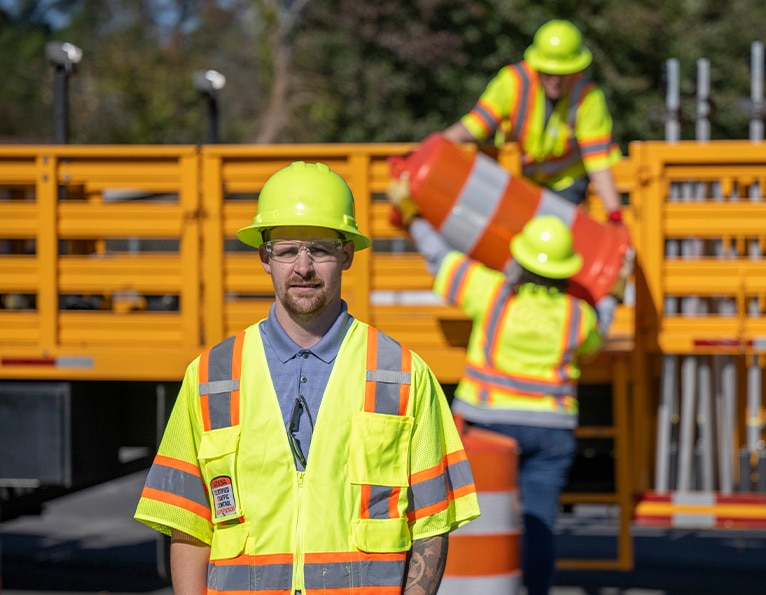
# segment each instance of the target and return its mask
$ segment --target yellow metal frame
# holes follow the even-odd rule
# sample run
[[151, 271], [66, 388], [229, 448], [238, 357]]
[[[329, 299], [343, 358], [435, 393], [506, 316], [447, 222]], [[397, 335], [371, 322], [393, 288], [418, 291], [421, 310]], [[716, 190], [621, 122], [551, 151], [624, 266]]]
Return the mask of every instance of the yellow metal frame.
[[[405, 299], [409, 295], [429, 295], [432, 281], [419, 254], [390, 247], [403, 244], [406, 236], [388, 222], [389, 207], [383, 196], [389, 181], [388, 157], [412, 151], [414, 144], [354, 144], [350, 145], [202, 146], [0, 146], [0, 240], [10, 246], [0, 257], [0, 296], [35, 295], [35, 309], [0, 309], [0, 380], [180, 380], [188, 362], [202, 349], [267, 315], [272, 288], [253, 250], [227, 251], [237, 229], [252, 220], [260, 187], [273, 172], [294, 160], [325, 161], [348, 181], [356, 198], [359, 227], [376, 241], [373, 249], [358, 253], [342, 289], [353, 313], [398, 338], [424, 357], [445, 385], [459, 381], [470, 323], [456, 308], [429, 301]], [[747, 201], [742, 194], [755, 182], [766, 190], [766, 145], [741, 141], [705, 143], [633, 143], [628, 156], [614, 168], [619, 189], [628, 198], [625, 215], [637, 252], [635, 305], [620, 306], [603, 354], [584, 368], [583, 381], [612, 384], [614, 425], [578, 429], [581, 436], [607, 436], [615, 441], [617, 488], [615, 494], [565, 494], [563, 501], [615, 503], [620, 507], [618, 557], [610, 561], [562, 561], [562, 567], [631, 568], [630, 521], [635, 493], [650, 489], [659, 356], [664, 353], [682, 354], [716, 352], [699, 344], [700, 338], [727, 343], [730, 352], [753, 353], [753, 341], [766, 337], [766, 316], [750, 316], [745, 303], [755, 298], [762, 308], [766, 299], [766, 260], [745, 257], [744, 244], [755, 239], [766, 245], [766, 201]], [[722, 240], [738, 253], [731, 259], [668, 260], [665, 255], [665, 241], [691, 237]], [[683, 317], [662, 311], [666, 296], [730, 297], [736, 304], [736, 315]], [[671, 186], [692, 181], [704, 186], [717, 183], [725, 196], [739, 195], [741, 200], [668, 201]], [[107, 247], [110, 239], [149, 241], [167, 239], [177, 241], [178, 251], [111, 252]], [[62, 294], [98, 295], [104, 307], [94, 312], [59, 308]], [[179, 310], [149, 311], [143, 295], [178, 295]], [[508, 144], [492, 155], [518, 176], [518, 147]], [[115, 192], [136, 196], [154, 194], [154, 200], [107, 200]], [[604, 214], [599, 202], [591, 199], [588, 207], [597, 219]]]

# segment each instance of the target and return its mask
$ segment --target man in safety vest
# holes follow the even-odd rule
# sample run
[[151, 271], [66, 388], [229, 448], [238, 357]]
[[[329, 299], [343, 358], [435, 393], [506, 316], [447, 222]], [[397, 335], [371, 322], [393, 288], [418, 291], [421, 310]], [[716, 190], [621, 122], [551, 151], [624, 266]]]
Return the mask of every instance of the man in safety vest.
[[612, 143], [612, 120], [602, 91], [581, 72], [592, 62], [591, 52], [583, 45], [580, 31], [568, 20], [551, 20], [539, 28], [520, 62], [505, 66], [490, 82], [470, 112], [444, 131], [444, 136], [454, 142], [480, 142], [494, 135], [520, 144], [523, 175], [538, 184], [551, 189], [572, 203], [579, 204], [584, 201], [591, 181], [606, 210], [608, 222], [622, 223], [621, 202], [611, 168], [620, 158], [620, 152]]
[[369, 247], [372, 241], [357, 229], [352, 192], [344, 180], [324, 164], [296, 162], [272, 175], [262, 189], [254, 222], [236, 233], [241, 242], [258, 249], [263, 270], [271, 276], [276, 298], [267, 318], [205, 351], [189, 365], [157, 455], [150, 470], [135, 515], [138, 520], [171, 536], [171, 572], [175, 595], [264, 591], [273, 595], [333, 593], [339, 595], [420, 593], [435, 594], [443, 574], [449, 532], [479, 516], [478, 503], [470, 467], [445, 397], [433, 373], [418, 355], [374, 328], [352, 317], [341, 297], [341, 274], [351, 266], [356, 251]]
[[389, 193], [389, 197], [435, 278], [434, 291], [446, 301], [461, 308], [474, 321], [467, 348], [465, 369], [455, 392], [452, 410], [468, 423], [515, 438], [520, 449], [518, 482], [524, 521], [522, 568], [528, 595], [547, 595], [554, 574], [555, 560], [553, 529], [561, 492], [576, 454], [574, 430], [578, 422], [577, 382], [580, 375], [579, 359], [597, 352], [612, 320], [616, 299], [610, 295], [598, 302], [594, 310], [588, 303], [566, 293], [568, 279], [581, 269], [583, 258], [573, 248], [571, 232], [564, 222], [552, 215], [533, 217], [511, 241], [512, 269], [507, 275], [488, 267], [451, 248], [429, 222], [418, 216], [412, 199]]

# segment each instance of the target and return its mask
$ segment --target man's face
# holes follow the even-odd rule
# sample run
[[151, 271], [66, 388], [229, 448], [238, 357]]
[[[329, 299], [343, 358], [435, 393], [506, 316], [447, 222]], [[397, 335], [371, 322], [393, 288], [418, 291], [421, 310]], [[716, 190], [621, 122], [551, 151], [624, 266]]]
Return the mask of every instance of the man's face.
[[540, 72], [539, 76], [541, 84], [545, 93], [546, 97], [554, 101], [560, 99], [568, 90], [571, 84], [571, 81], [574, 75], [570, 74], [563, 75], [551, 74]]
[[[260, 248], [260, 257], [265, 271], [271, 275], [278, 304], [294, 318], [308, 320], [315, 318], [340, 301], [342, 271], [348, 269], [353, 261], [354, 251], [353, 242], [347, 241], [338, 246], [339, 234], [333, 230], [315, 227], [295, 227], [274, 227], [268, 234], [268, 243]], [[314, 256], [310, 256], [313, 248]]]

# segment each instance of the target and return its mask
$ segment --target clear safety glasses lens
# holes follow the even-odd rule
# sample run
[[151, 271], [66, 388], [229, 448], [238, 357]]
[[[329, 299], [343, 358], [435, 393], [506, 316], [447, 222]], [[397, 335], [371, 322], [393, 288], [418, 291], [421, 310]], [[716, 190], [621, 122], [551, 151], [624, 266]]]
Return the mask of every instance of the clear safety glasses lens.
[[269, 258], [277, 262], [292, 264], [297, 261], [301, 251], [305, 251], [312, 261], [318, 263], [329, 262], [336, 259], [342, 248], [344, 243], [340, 238], [336, 240], [325, 240], [310, 242], [302, 242], [285, 240], [279, 241], [268, 241], [264, 245]]

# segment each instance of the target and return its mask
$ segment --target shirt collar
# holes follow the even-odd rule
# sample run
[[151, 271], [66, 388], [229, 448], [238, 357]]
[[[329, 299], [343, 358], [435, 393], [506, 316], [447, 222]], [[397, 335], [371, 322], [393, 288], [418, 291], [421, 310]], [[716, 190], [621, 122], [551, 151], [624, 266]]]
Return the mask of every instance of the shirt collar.
[[311, 353], [325, 363], [330, 363], [335, 359], [347, 332], [354, 318], [348, 313], [348, 307], [346, 302], [342, 300], [340, 314], [326, 334], [314, 345], [308, 349], [302, 348], [289, 337], [276, 318], [275, 305], [271, 306], [268, 317], [261, 323], [260, 328], [262, 336], [269, 344], [276, 355], [283, 363], [303, 352]]

